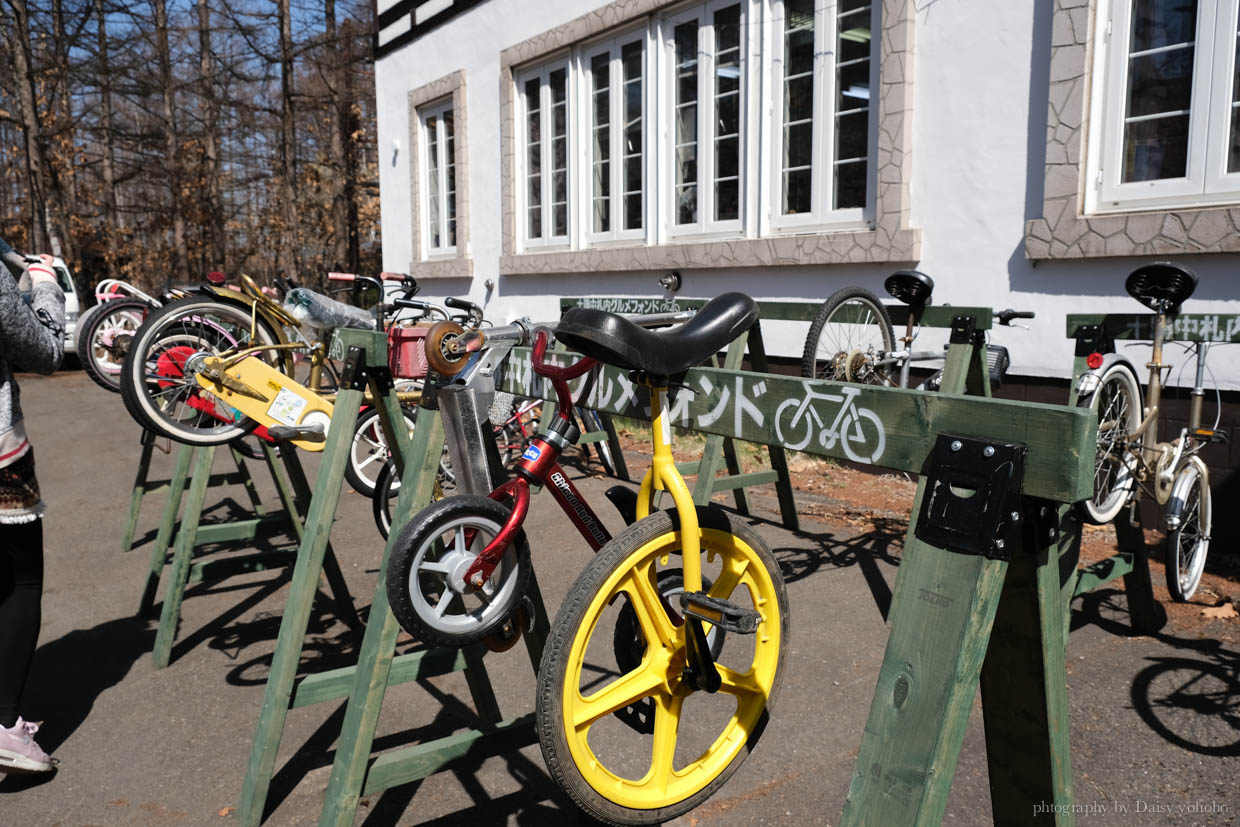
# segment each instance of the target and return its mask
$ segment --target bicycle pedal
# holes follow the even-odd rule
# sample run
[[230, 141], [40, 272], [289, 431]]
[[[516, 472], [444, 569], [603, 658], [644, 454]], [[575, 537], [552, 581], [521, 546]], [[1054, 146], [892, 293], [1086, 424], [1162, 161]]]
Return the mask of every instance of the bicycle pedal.
[[1197, 428], [1191, 430], [1192, 435], [1197, 439], [1212, 443], [1219, 443], [1224, 444], [1229, 441], [1229, 431], [1221, 429]]
[[711, 624], [720, 629], [739, 634], [755, 634], [762, 617], [757, 611], [740, 607], [726, 600], [712, 597], [703, 592], [681, 592], [680, 599], [682, 612], [687, 617], [693, 617]]

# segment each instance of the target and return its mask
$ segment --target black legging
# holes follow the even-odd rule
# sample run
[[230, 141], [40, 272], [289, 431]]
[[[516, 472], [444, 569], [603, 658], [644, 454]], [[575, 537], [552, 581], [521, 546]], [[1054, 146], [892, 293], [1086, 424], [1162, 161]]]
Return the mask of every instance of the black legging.
[[0, 524], [0, 726], [11, 727], [16, 723], [19, 705], [37, 642], [41, 619], [41, 595], [44, 569], [42, 519], [14, 525]]

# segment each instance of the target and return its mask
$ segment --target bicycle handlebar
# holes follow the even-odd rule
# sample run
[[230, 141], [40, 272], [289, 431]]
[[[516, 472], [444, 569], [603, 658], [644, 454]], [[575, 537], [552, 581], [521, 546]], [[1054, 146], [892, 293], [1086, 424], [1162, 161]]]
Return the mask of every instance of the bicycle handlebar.
[[1009, 308], [996, 313], [996, 317], [1001, 325], [1010, 326], [1013, 319], [1031, 319], [1036, 317], [1035, 311], [1019, 311]]

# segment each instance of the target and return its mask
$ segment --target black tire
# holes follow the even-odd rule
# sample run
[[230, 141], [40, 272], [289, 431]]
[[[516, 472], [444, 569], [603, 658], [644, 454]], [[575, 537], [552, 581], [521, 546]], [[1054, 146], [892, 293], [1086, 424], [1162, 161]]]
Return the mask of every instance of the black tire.
[[[121, 372], [121, 394], [127, 410], [143, 427], [186, 444], [197, 445], [221, 445], [252, 431], [258, 424], [245, 417], [236, 418], [231, 408], [199, 388], [192, 378], [184, 376], [183, 365], [186, 354], [197, 352], [217, 353], [245, 346], [250, 341], [251, 315], [249, 308], [201, 296], [192, 296], [164, 306], [151, 314], [135, 336]], [[259, 315], [255, 340], [259, 344], [276, 344], [281, 340], [270, 325]], [[276, 367], [284, 368], [285, 364], [277, 352], [269, 350], [263, 357]]]
[[377, 527], [382, 537], [386, 540], [389, 535], [393, 517], [392, 510], [399, 498], [400, 479], [395, 473], [395, 464], [389, 460], [383, 464], [375, 478], [374, 491], [371, 497], [372, 503], [372, 513]]
[[[345, 468], [345, 478], [354, 490], [366, 497], [374, 497], [378, 474], [391, 456], [391, 451], [382, 430], [378, 407], [368, 407], [359, 414], [352, 439], [348, 463]], [[406, 427], [412, 433], [416, 416], [410, 411], [402, 410]]]
[[[403, 628], [416, 638], [433, 645], [461, 647], [482, 640], [498, 630], [516, 610], [527, 589], [531, 573], [528, 545], [523, 531], [519, 530], [487, 585], [493, 589], [485, 601], [473, 589], [464, 587], [458, 576], [503, 526], [511, 512], [507, 507], [491, 499], [475, 495], [459, 495], [434, 502], [413, 517], [395, 540], [386, 572], [386, 587], [392, 611]], [[468, 526], [476, 530], [468, 549], [444, 548], [442, 536], [453, 531], [454, 543], [463, 541]], [[436, 611], [437, 605], [444, 600], [448, 601], [443, 611]], [[451, 570], [440, 572], [441, 565]]]
[[98, 385], [109, 391], [119, 393], [121, 389], [120, 378], [125, 358], [134, 337], [152, 309], [147, 303], [137, 299], [114, 299], [91, 308], [78, 320], [77, 343], [79, 361], [87, 375]]
[[1168, 531], [1164, 556], [1166, 580], [1170, 596], [1177, 602], [1186, 602], [1192, 598], [1200, 582], [1209, 548], [1212, 523], [1212, 502], [1205, 465], [1195, 456], [1176, 476], [1167, 510], [1168, 518], [1174, 513], [1178, 518], [1176, 526]]
[[[564, 599], [548, 637], [538, 675], [536, 710], [540, 746], [549, 772], [569, 797], [591, 817], [616, 825], [648, 825], [670, 820], [696, 807], [722, 787], [758, 742], [777, 697], [789, 640], [787, 594], [774, 557], [756, 532], [741, 520], [714, 506], [697, 509], [702, 532], [703, 561], [728, 571], [726, 579], [708, 569], [702, 576], [713, 578], [712, 596], [729, 598], [763, 613], [757, 635], [728, 635], [718, 660], [726, 683], [715, 695], [687, 689], [676, 671], [683, 662], [683, 632], [666, 613], [657, 590], [659, 564], [679, 569], [676, 512], [658, 512], [630, 527], [603, 547], [585, 568]], [[623, 611], [622, 593], [646, 608], [651, 631], [662, 636], [663, 644], [650, 647], [658, 656], [645, 656], [638, 670], [618, 675], [611, 617]], [[615, 685], [633, 692], [631, 704], [654, 698], [656, 710], [649, 735], [612, 715], [629, 696], [608, 695]], [[656, 768], [650, 743], [661, 719], [664, 733], [676, 742]], [[678, 755], [698, 756], [680, 769], [672, 766]], [[694, 703], [693, 715], [680, 714], [691, 699]], [[739, 690], [732, 683], [752, 684]]]
[[1140, 387], [1132, 370], [1120, 361], [1103, 371], [1096, 391], [1078, 399], [1077, 406], [1090, 409], [1100, 418], [1095, 460], [1094, 493], [1090, 499], [1081, 502], [1078, 509], [1083, 519], [1094, 524], [1104, 524], [1113, 520], [1127, 502], [1134, 485], [1137, 459], [1126, 447], [1132, 433], [1140, 425], [1142, 406]]
[[864, 288], [848, 287], [837, 291], [825, 301], [812, 322], [806, 341], [801, 363], [801, 374], [804, 378], [859, 382], [864, 384], [891, 385], [898, 384], [898, 366], [890, 364], [878, 364], [879, 352], [891, 352], [896, 348], [890, 315], [880, 300]]

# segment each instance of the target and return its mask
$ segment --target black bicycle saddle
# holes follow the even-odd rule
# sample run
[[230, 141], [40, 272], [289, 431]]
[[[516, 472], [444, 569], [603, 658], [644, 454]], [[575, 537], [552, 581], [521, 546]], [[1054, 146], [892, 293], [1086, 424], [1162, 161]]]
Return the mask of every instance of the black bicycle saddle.
[[682, 326], [668, 330], [648, 330], [617, 314], [590, 308], [572, 308], [563, 315], [556, 329], [556, 338], [572, 349], [601, 362], [630, 370], [639, 370], [661, 378], [679, 374], [709, 358], [751, 327], [758, 320], [758, 305], [751, 297], [732, 291], [712, 299]]
[[928, 275], [916, 270], [902, 270], [894, 273], [885, 280], [884, 286], [888, 293], [898, 300], [911, 306], [918, 307], [928, 303], [934, 287], [933, 279]]
[[1129, 294], [1151, 310], [1174, 312], [1194, 291], [1198, 281], [1197, 276], [1188, 268], [1169, 262], [1154, 262], [1137, 268], [1126, 278], [1125, 287]]

